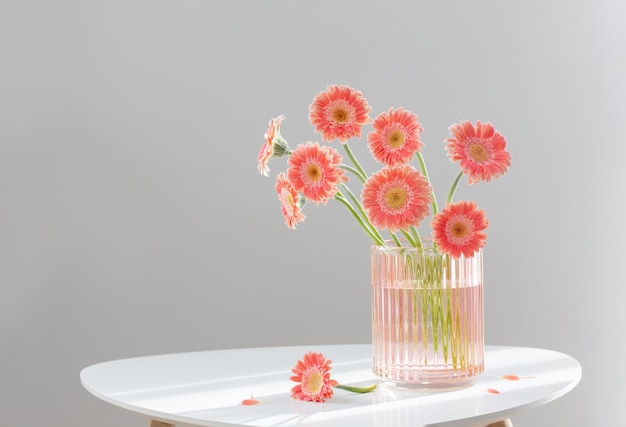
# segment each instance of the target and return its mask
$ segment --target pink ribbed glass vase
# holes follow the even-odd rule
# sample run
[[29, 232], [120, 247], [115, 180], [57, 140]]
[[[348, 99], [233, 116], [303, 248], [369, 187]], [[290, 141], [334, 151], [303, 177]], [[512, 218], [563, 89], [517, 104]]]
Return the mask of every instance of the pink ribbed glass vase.
[[424, 241], [424, 248], [381, 246], [372, 246], [372, 324], [373, 370], [383, 383], [403, 387], [428, 388], [452, 388], [470, 386], [484, 370], [483, 297], [482, 250], [470, 258], [463, 257], [456, 259], [432, 249], [432, 243]]

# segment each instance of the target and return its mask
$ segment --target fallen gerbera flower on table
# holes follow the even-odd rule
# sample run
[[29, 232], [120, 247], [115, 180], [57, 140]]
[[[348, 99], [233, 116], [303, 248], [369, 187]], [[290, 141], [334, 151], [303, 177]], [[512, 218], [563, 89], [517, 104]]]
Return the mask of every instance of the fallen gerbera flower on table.
[[323, 402], [332, 397], [334, 393], [332, 387], [337, 388], [357, 393], [365, 393], [375, 390], [377, 384], [373, 384], [367, 387], [358, 387], [342, 385], [330, 377], [331, 366], [332, 361], [327, 359], [320, 353], [310, 351], [304, 355], [303, 360], [298, 360], [297, 365], [291, 370], [295, 375], [290, 377], [291, 380], [299, 383], [292, 388], [292, 398], [306, 401]]

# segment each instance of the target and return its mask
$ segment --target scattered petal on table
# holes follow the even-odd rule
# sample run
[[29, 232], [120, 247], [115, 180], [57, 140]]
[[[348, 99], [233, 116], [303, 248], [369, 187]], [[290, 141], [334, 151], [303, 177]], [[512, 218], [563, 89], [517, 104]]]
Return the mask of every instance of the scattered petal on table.
[[520, 379], [521, 378], [515, 375], [504, 375], [503, 374], [502, 379], [512, 381], [519, 381]]
[[256, 399], [251, 395], [249, 399], [244, 399], [241, 403], [242, 405], [247, 406], [255, 405], [261, 403], [261, 402]]
[[500, 394], [500, 391], [497, 390], [492, 388], [488, 388], [486, 391], [491, 394]]

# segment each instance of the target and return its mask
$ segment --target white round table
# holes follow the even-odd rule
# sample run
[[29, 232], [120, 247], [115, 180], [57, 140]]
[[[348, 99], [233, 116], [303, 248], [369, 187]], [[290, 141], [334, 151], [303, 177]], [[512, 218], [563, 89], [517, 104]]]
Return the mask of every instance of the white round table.
[[[581, 366], [576, 360], [565, 354], [544, 349], [496, 346], [486, 346], [485, 371], [471, 387], [446, 392], [428, 392], [379, 386], [373, 393], [357, 394], [337, 389], [332, 398], [323, 403], [304, 402], [290, 398], [290, 390], [295, 383], [290, 380], [291, 370], [307, 351], [317, 351], [332, 361], [331, 377], [344, 385], [367, 385], [377, 381], [371, 369], [371, 345], [316, 345], [308, 346], [249, 348], [159, 355], [104, 362], [83, 369], [80, 375], [82, 385], [98, 398], [125, 409], [145, 415], [151, 419], [151, 426], [204, 426], [223, 427], [244, 426], [377, 427], [464, 426], [483, 425], [508, 419], [517, 412], [550, 402], [574, 388], [581, 378]], [[251, 395], [263, 403], [251, 406], [240, 404]]]

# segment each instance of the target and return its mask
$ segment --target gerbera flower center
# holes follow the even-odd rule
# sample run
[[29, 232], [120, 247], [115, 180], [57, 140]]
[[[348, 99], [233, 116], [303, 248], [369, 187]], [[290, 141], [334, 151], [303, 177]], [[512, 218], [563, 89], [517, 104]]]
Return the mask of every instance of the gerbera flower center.
[[290, 191], [286, 189], [283, 189], [281, 193], [281, 198], [284, 203], [288, 209], [293, 209], [292, 207], [295, 203], [295, 201]]
[[395, 148], [401, 147], [404, 143], [404, 132], [403, 132], [399, 129], [394, 129], [388, 134], [387, 141], [390, 147]]
[[385, 202], [388, 207], [393, 210], [397, 210], [405, 206], [408, 199], [408, 195], [404, 188], [396, 187], [388, 190], [385, 194]]
[[349, 118], [349, 114], [347, 110], [343, 108], [339, 107], [334, 109], [332, 116], [335, 123], [342, 124], [347, 122]]
[[485, 162], [489, 158], [489, 154], [485, 147], [479, 144], [473, 144], [468, 147], [467, 152], [469, 156], [475, 161], [481, 163]]
[[306, 175], [309, 181], [312, 182], [316, 182], [320, 180], [322, 176], [322, 172], [320, 166], [315, 163], [312, 163], [307, 166], [306, 171]]
[[461, 222], [458, 222], [451, 225], [450, 231], [451, 235], [458, 239], [462, 238], [467, 235], [468, 230], [467, 225]]
[[309, 377], [306, 383], [306, 388], [308, 393], [312, 395], [317, 395], [321, 391], [323, 383], [323, 376], [318, 372], [313, 372]]
[[445, 231], [448, 239], [456, 245], [465, 245], [472, 239], [475, 231], [474, 224], [471, 219], [462, 214], [456, 214], [451, 217], [447, 223]]

